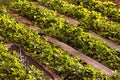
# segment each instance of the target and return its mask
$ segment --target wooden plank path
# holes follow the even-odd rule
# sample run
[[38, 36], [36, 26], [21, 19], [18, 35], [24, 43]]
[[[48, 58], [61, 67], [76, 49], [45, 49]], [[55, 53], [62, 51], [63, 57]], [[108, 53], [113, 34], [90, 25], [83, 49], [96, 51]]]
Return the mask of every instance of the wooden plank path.
[[27, 67], [28, 65], [28, 67], [32, 65], [39, 69], [39, 70], [44, 71], [45, 75], [47, 80], [62, 80], [62, 79], [50, 70], [45, 66], [41, 64], [40, 65], [40, 61], [39, 63], [34, 57], [33, 59], [32, 55], [19, 46], [17, 45], [19, 44], [13, 43], [7, 43], [6, 45], [10, 52], [14, 51], [13, 50], [17, 51], [20, 55], [19, 57], [23, 64]]
[[[45, 75], [47, 79], [48, 80], [62, 80], [62, 79], [50, 70], [44, 65], [40, 64], [40, 62], [39, 62], [33, 57], [32, 56], [30, 53], [26, 51], [22, 48], [16, 43], [7, 43], [6, 45], [9, 50], [9, 52], [12, 52], [13, 50], [17, 51], [20, 55], [19, 57], [22, 62], [24, 65], [29, 67], [29, 66], [33, 65], [40, 70], [44, 71]], [[0, 41], [4, 40], [4, 39], [0, 34]]]
[[[78, 21], [74, 19], [67, 16], [63, 15], [59, 13], [57, 13], [57, 15], [58, 17], [63, 16], [67, 19], [70, 24], [74, 25], [78, 25], [80, 23]], [[36, 6], [40, 6], [46, 9], [51, 10], [46, 7], [41, 5], [37, 2], [34, 2]]]
[[[108, 46], [116, 50], [120, 51], [120, 45], [119, 45], [108, 39], [104, 38], [101, 36], [90, 30], [91, 31], [87, 32], [93, 36], [101, 38]], [[66, 21], [67, 19], [69, 23], [73, 25], [78, 25], [79, 23], [80, 22], [70, 17], [63, 15], [59, 13], [57, 13], [58, 17], [60, 16], [64, 16], [66, 19]], [[51, 10], [46, 7], [41, 5], [37, 2], [35, 2], [36, 6], [40, 6], [46, 9]]]
[[58, 41], [58, 40], [48, 36], [43, 37], [50, 42], [57, 45], [64, 50], [68, 51], [70, 53], [74, 56], [76, 56], [80, 58], [82, 60], [86, 62], [86, 63], [91, 65], [95, 67], [96, 68], [100, 69], [107, 75], [108, 75], [112, 76], [113, 70], [110, 69], [101, 64], [95, 60], [94, 60], [91, 58], [78, 51], [71, 47], [62, 42]]
[[[47, 36], [43, 37], [50, 42], [56, 44], [57, 45], [64, 50], [68, 51], [69, 53], [75, 56], [77, 56], [82, 60], [91, 65], [98, 69], [101, 69], [104, 73], [105, 74], [109, 76], [112, 76], [113, 74], [113, 70], [112, 70], [108, 68], [96, 61], [90, 58], [83, 54], [84, 53], [79, 52], [66, 44], [59, 41], [51, 37]], [[25, 22], [21, 22], [21, 20], [29, 22], [28, 25], [29, 23], [32, 24], [32, 23], [23, 17], [22, 17], [15, 13], [10, 11], [9, 9], [8, 13], [14, 18], [15, 18], [16, 21], [24, 24], [27, 22], [23, 23]], [[32, 26], [33, 28], [37, 26], [29, 25]], [[17, 15], [17, 17], [15, 16], [13, 15]]]
[[27, 66], [33, 65], [39, 69], [44, 71], [46, 76], [48, 76], [52, 79], [50, 80], [62, 80], [62, 79], [50, 70], [44, 65], [40, 64], [41, 63], [36, 60], [38, 59], [33, 58], [31, 54], [26, 51], [22, 48], [17, 45], [19, 44], [14, 43], [15, 47], [14, 45], [14, 49], [19, 53], [20, 53], [20, 57], [21, 55], [20, 59], [24, 62], [22, 63], [25, 63], [26, 67]]
[[119, 51], [120, 51], [120, 45], [116, 44], [112, 41], [108, 39], [106, 39], [92, 31], [89, 31], [89, 33], [93, 35], [102, 39], [103, 40], [105, 40], [103, 41], [109, 45], [109, 47], [110, 47], [115, 49]]

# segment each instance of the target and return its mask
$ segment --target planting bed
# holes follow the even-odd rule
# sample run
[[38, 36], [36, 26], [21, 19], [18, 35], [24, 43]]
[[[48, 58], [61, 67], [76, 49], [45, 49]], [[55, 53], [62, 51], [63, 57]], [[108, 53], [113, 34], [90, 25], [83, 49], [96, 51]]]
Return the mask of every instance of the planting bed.
[[[14, 80], [18, 79], [23, 80], [52, 80], [120, 80], [120, 53], [119, 26], [120, 28], [119, 18], [113, 16], [110, 18], [105, 14], [98, 12], [89, 10], [88, 8], [83, 5], [74, 5], [74, 3], [63, 0], [33, 0], [37, 2], [32, 2], [25, 0], [19, 0], [13, 1], [11, 0], [7, 6], [0, 6], [0, 44], [0, 65], [2, 65], [0, 68], [0, 79]], [[116, 7], [111, 9], [117, 9]], [[3, 44], [7, 44], [6, 46]]]

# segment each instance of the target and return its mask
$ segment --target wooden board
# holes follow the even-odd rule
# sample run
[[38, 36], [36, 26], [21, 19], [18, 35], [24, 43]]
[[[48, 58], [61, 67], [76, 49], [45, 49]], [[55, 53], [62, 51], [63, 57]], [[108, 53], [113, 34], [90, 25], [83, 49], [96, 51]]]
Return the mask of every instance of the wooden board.
[[[113, 70], [112, 70], [108, 68], [96, 61], [91, 58], [88, 57], [82, 53], [79, 52], [68, 45], [57, 40], [51, 37], [47, 36], [43, 37], [50, 42], [57, 45], [64, 50], [68, 51], [68, 52], [74, 56], [76, 56], [80, 58], [80, 59], [93, 66], [98, 69], [100, 69], [107, 75], [112, 76], [113, 74]], [[11, 16], [16, 19], [17, 22], [19, 22], [24, 24], [27, 22], [23, 23], [25, 22], [21, 22], [21, 20], [19, 20], [19, 18], [23, 19], [23, 21], [26, 21], [30, 23], [31, 25], [32, 23], [31, 22], [24, 18], [23, 17], [21, 18], [22, 17], [17, 14], [12, 12], [12, 14], [10, 13]], [[15, 18], [14, 14], [15, 15], [18, 15], [17, 18]], [[33, 28], [37, 26], [32, 25]], [[34, 28], [34, 30], [35, 30], [35, 29]]]

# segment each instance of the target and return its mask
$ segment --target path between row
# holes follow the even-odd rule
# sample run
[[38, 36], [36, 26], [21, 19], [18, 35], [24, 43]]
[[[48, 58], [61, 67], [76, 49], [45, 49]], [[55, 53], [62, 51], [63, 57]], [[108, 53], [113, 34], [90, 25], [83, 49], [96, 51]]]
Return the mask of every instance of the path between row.
[[[10, 52], [14, 51], [13, 50], [17, 51], [20, 55], [19, 57], [22, 62], [24, 65], [25, 66], [27, 67], [33, 65], [40, 70], [44, 71], [45, 73], [46, 79], [49, 80], [63, 80], [61, 78], [51, 71], [45, 66], [40, 64], [36, 59], [31, 56], [33, 55], [29, 55], [31, 54], [27, 52], [22, 48], [17, 45], [19, 44], [13, 43], [7, 43], [6, 45]], [[0, 37], [1, 37], [1, 36], [0, 35]], [[1, 39], [0, 38], [0, 40], [1, 40]]]
[[[19, 57], [22, 62], [25, 66], [29, 66], [33, 65], [40, 70], [44, 71], [45, 73], [45, 77], [46, 75], [47, 80], [63, 80], [61, 78], [51, 71], [45, 66], [41, 64], [34, 58], [33, 58], [31, 54], [26, 51], [22, 48], [17, 45], [19, 44], [13, 43], [7, 43], [6, 45], [9, 50], [9, 52], [12, 52], [13, 50], [17, 51], [20, 55], [20, 57]], [[3, 41], [4, 39], [0, 34], [0, 41]], [[25, 23], [26, 23], [26, 22], [25, 21]], [[49, 76], [49, 77], [48, 78], [48, 76]]]
[[[71, 55], [77, 56], [82, 60], [91, 65], [98, 69], [101, 69], [106, 75], [111, 76], [113, 75], [113, 70], [112, 70], [108, 68], [96, 61], [88, 57], [82, 53], [79, 52], [66, 44], [55, 39], [51, 37], [47, 36], [43, 37], [50, 42], [56, 44], [57, 45], [64, 50], [68, 51]], [[20, 23], [26, 24], [26, 22], [28, 26], [29, 25], [33, 28], [36, 28], [38, 26], [33, 26], [33, 24], [29, 21], [23, 17], [22, 17], [15, 13], [10, 11], [9, 9], [8, 12], [13, 18], [15, 18], [16, 21]], [[33, 29], [35, 30], [37, 29]], [[16, 15], [18, 16], [15, 16]]]
[[[104, 38], [101, 36], [90, 30], [88, 33], [96, 37], [97, 37], [101, 38], [104, 42], [108, 44], [108, 46], [117, 50], [120, 51], [120, 45], [119, 45], [108, 39]], [[69, 23], [73, 25], [78, 25], [79, 23], [80, 22], [76, 20], [67, 16], [63, 15], [59, 13], [56, 14], [59, 16], [63, 16], [67, 19], [65, 20], [68, 20]], [[37, 2], [35, 2], [36, 6], [40, 6], [44, 8], [50, 10], [46, 7], [41, 5]]]
[[[74, 25], [78, 25], [80, 23], [76, 20], [74, 20], [74, 19], [67, 16], [63, 15], [59, 13], [57, 13], [57, 15], [58, 17], [63, 16], [67, 19], [70, 24]], [[50, 10], [48, 8], [42, 5], [41, 5], [37, 2], [35, 2], [36, 7], [37, 6], [40, 6], [48, 10]]]
[[15, 43], [14, 46], [15, 44], [14, 48], [19, 54], [20, 52], [20, 58], [25, 65], [28, 66], [33, 65], [39, 69], [44, 71], [46, 76], [48, 76], [52, 79], [50, 80], [62, 80], [62, 79], [50, 70], [45, 66], [41, 64], [40, 65], [40, 61], [39, 63], [35, 58], [33, 58], [31, 54], [24, 50]]

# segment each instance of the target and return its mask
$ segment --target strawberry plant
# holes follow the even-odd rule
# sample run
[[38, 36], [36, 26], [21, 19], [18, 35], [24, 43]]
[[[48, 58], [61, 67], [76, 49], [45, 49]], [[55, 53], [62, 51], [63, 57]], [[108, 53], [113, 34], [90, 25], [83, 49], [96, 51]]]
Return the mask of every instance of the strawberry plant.
[[114, 2], [109, 1], [105, 2], [101, 2], [100, 0], [73, 0], [75, 1], [69, 0], [69, 2], [74, 4], [84, 6], [84, 7], [89, 9], [90, 10], [94, 10], [98, 12], [102, 13], [103, 16], [107, 16], [110, 20], [112, 20], [116, 22], [120, 22], [120, 9], [118, 9], [116, 8], [116, 4], [112, 3]]
[[[40, 25], [40, 29], [41, 27], [42, 29], [40, 32], [40, 33], [49, 35], [56, 38], [61, 41], [66, 43], [78, 50], [83, 52], [85, 54], [98, 61], [112, 69], [117, 70], [119, 70], [120, 66], [119, 63], [120, 59], [119, 56], [119, 52], [111, 48], [100, 39], [92, 36], [85, 32], [79, 27], [74, 26], [69, 24], [68, 23], [64, 18], [57, 18], [55, 14], [57, 13], [54, 13], [53, 17], [52, 15], [53, 13], [54, 12], [50, 10], [46, 10], [40, 7], [34, 7], [36, 6], [29, 2], [18, 2], [13, 4], [15, 5], [12, 8], [12, 10], [17, 12], [21, 15], [25, 17], [38, 25]], [[27, 15], [28, 16], [33, 16], [33, 18], [29, 17], [26, 17], [26, 13]], [[45, 22], [45, 26], [44, 24], [41, 24], [41, 22]], [[45, 15], [41, 15], [42, 13], [46, 13]], [[36, 17], [34, 19], [34, 16], [38, 16]], [[46, 24], [46, 20], [47, 18], [47, 22]], [[110, 55], [109, 56], [109, 57], [106, 56]], [[52, 16], [52, 18], [50, 17]], [[50, 20], [52, 19], [52, 21]], [[27, 10], [28, 9], [30, 10]]]
[[0, 79], [3, 80], [28, 80], [26, 79], [33, 80], [46, 80], [46, 79], [42, 71], [40, 71], [34, 67], [33, 66], [29, 67], [25, 67], [21, 62], [18, 57], [19, 56], [18, 53], [14, 52], [13, 53], [12, 55], [9, 51], [8, 53], [8, 48], [5, 46], [7, 45], [5, 45], [0, 42]]
[[99, 13], [94, 11], [90, 11], [85, 8], [84, 7], [79, 5], [79, 6], [74, 5], [69, 3], [65, 1], [59, 0], [49, 0], [45, 2], [42, 0], [38, 0], [40, 4], [45, 5], [43, 6], [49, 7], [49, 8], [57, 11], [61, 13], [74, 18], [78, 20], [81, 23], [77, 26], [81, 26], [79, 25], [83, 26], [84, 29], [88, 30], [92, 30], [106, 38], [111, 40], [118, 44], [120, 44], [120, 39], [119, 41], [120, 37], [118, 36], [120, 36], [119, 32], [120, 28], [120, 24], [112, 21], [108, 21], [108, 18], [104, 17]]
[[71, 55], [68, 52], [61, 49], [54, 45], [52, 45], [42, 38], [38, 33], [38, 31], [35, 31], [24, 25], [18, 23], [7, 14], [3, 13], [5, 14], [0, 14], [0, 34], [5, 38], [4, 42], [15, 42], [20, 46], [24, 48], [26, 50], [30, 52], [32, 56], [33, 56], [41, 63], [45, 65], [51, 70], [61, 77], [62, 78], [66, 80], [70, 80], [85, 79], [107, 79], [107, 78], [111, 79], [111, 77], [105, 76], [100, 70], [96, 69], [89, 65], [84, 63], [84, 62], [79, 59], [78, 58]]

